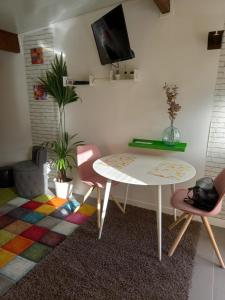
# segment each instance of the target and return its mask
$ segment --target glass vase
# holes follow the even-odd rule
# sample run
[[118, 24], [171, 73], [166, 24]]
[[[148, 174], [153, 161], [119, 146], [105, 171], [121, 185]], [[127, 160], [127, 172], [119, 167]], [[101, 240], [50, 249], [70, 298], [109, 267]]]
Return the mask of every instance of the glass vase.
[[175, 145], [180, 142], [180, 136], [181, 136], [180, 132], [178, 128], [174, 127], [173, 122], [173, 120], [172, 119], [170, 126], [166, 128], [163, 132], [162, 137], [162, 141], [167, 145], [171, 146]]

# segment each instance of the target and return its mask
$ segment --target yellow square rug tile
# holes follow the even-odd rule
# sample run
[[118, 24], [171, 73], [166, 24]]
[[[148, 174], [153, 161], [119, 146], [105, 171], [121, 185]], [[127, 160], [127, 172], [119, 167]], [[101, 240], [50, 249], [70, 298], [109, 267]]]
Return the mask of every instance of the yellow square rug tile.
[[54, 206], [46, 204], [44, 204], [35, 209], [36, 212], [42, 213], [46, 215], [48, 215], [55, 211], [56, 208]]
[[0, 249], [0, 268], [1, 268], [14, 258], [16, 255], [8, 251], [1, 248]]
[[39, 196], [38, 196], [33, 199], [32, 200], [43, 203], [47, 202], [56, 196], [50, 195], [41, 195]]
[[87, 216], [91, 216], [95, 213], [96, 209], [97, 208], [89, 204], [84, 204], [79, 208], [78, 212], [82, 214]]
[[0, 246], [2, 246], [7, 243], [7, 242], [11, 240], [15, 237], [16, 237], [16, 235], [12, 233], [5, 230], [0, 230]]

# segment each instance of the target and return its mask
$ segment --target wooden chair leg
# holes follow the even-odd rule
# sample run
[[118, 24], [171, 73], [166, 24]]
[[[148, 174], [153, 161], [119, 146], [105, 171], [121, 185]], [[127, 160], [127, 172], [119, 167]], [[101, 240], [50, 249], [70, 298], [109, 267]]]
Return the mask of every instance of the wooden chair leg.
[[124, 209], [115, 197], [111, 194], [111, 197], [112, 199], [120, 210], [124, 213], [125, 213], [125, 210]]
[[99, 187], [97, 187], [97, 222], [98, 228], [100, 228], [101, 212], [101, 192]]
[[225, 268], [225, 267], [223, 259], [220, 252], [217, 244], [211, 227], [208, 221], [207, 217], [203, 216], [202, 218], [201, 216], [204, 225], [206, 229], [212, 244], [218, 258], [221, 266], [224, 270]]
[[84, 203], [91, 194], [95, 188], [95, 186], [94, 186], [90, 187], [90, 188], [84, 196], [82, 203], [83, 205]]
[[172, 256], [176, 249], [180, 241], [188, 227], [193, 217], [193, 215], [189, 215], [182, 227], [178, 235], [169, 251], [168, 256]]
[[184, 212], [177, 220], [170, 225], [169, 225], [168, 229], [171, 230], [176, 226], [184, 219], [188, 216], [188, 215], [189, 214]]
[[[87, 199], [90, 195], [94, 189], [96, 187], [90, 187], [90, 188], [84, 196], [83, 199], [82, 204], [84, 204]], [[73, 212], [74, 212], [74, 213], [78, 211], [80, 207], [80, 205], [76, 207]]]

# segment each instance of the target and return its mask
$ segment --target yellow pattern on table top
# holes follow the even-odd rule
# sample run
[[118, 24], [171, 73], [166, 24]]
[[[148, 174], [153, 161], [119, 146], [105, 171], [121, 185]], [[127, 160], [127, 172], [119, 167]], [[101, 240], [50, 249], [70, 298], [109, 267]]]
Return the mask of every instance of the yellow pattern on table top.
[[190, 169], [190, 166], [186, 165], [187, 164], [168, 162], [162, 162], [150, 171], [148, 173], [153, 175], [165, 178], [174, 178], [178, 180], [182, 178]]
[[104, 159], [101, 159], [100, 163], [101, 165], [109, 167], [107, 166], [113, 167], [117, 169], [122, 169], [132, 163], [136, 158], [136, 156], [135, 155], [127, 154], [119, 154], [121, 155], [117, 155], [103, 158]]

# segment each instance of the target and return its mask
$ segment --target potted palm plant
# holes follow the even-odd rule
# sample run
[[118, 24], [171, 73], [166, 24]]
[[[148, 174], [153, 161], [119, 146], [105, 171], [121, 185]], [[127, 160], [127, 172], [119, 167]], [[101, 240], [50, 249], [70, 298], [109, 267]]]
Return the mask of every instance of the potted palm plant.
[[55, 168], [57, 172], [57, 176], [54, 180], [55, 183], [56, 195], [61, 198], [67, 199], [70, 197], [73, 188], [72, 179], [67, 176], [67, 171], [76, 165], [75, 154], [76, 146], [83, 144], [83, 141], [79, 141], [75, 140], [78, 134], [70, 135], [66, 132], [65, 125], [65, 106], [72, 102], [76, 102], [79, 98], [76, 92], [75, 87], [67, 86], [63, 86], [63, 77], [67, 75], [67, 68], [66, 63], [63, 59], [62, 53], [59, 58], [57, 54], [51, 64], [51, 70], [47, 71], [45, 77], [39, 78], [41, 83], [50, 96], [52, 96], [56, 101], [58, 105], [59, 111], [59, 134], [57, 139], [53, 141], [47, 142], [45, 144], [49, 151], [53, 153], [50, 163], [51, 166]]

